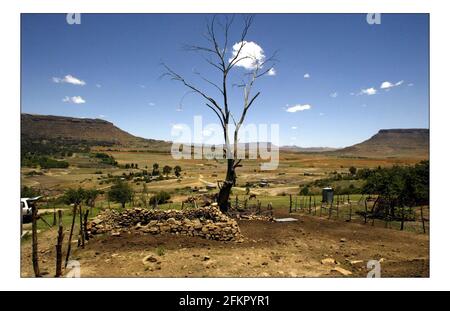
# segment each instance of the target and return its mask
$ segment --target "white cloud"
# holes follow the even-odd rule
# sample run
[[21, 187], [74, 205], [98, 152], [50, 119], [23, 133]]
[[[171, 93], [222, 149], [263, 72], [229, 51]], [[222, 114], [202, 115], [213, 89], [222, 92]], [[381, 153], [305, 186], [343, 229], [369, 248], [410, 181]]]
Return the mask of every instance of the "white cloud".
[[297, 128], [297, 126], [292, 126], [291, 129], [296, 130]]
[[370, 95], [374, 95], [378, 92], [377, 91], [375, 88], [371, 87], [372, 88], [362, 89], [360, 94]]
[[184, 128], [183, 124], [173, 124], [172, 127], [172, 129], [178, 130], [182, 130]]
[[76, 96], [68, 97], [70, 96], [66, 96], [61, 100], [64, 102], [66, 102], [76, 104], [82, 104], [87, 102], [80, 96]]
[[101, 88], [103, 86], [100, 84], [96, 84], [97, 89], [98, 88]]
[[325, 115], [322, 111], [321, 113], [320, 111], [319, 116], [324, 116]]
[[148, 106], [155, 106], [156, 104], [152, 102], [150, 102], [149, 101]]
[[408, 86], [411, 87], [415, 84], [412, 83], [409, 83]]
[[402, 85], [404, 82], [404, 80], [402, 80], [395, 83], [395, 84], [388, 81], [383, 82], [380, 87], [381, 89], [385, 89], [387, 90], [394, 87]]
[[394, 85], [394, 84], [388, 81], [386, 81], [382, 83], [380, 87], [382, 89], [387, 89], [395, 86]]
[[236, 64], [236, 66], [242, 67], [248, 70], [254, 69], [258, 66], [260, 66], [264, 63], [265, 57], [264, 51], [259, 45], [254, 42], [250, 41], [241, 41], [243, 42], [238, 42], [233, 45], [232, 50], [232, 56], [229, 60], [230, 63], [234, 57], [239, 53], [238, 59], [240, 59]]
[[106, 115], [101, 114], [97, 117], [102, 118], [106, 118]]
[[336, 92], [332, 92], [334, 93], [330, 94], [330, 97], [334, 98], [338, 97], [338, 93]]
[[298, 104], [300, 105], [297, 105], [290, 107], [286, 109], [287, 112], [294, 113], [298, 111], [308, 110], [311, 109], [311, 105], [307, 104], [303, 105]]
[[83, 86], [86, 84], [85, 81], [82, 80], [75, 77], [71, 75], [67, 75], [62, 78], [56, 77], [54, 77], [52, 78], [53, 82], [58, 83], [66, 83], [75, 85], [79, 85]]
[[271, 76], [275, 76], [276, 75], [276, 71], [275, 68], [271, 68], [267, 73], [267, 75]]
[[306, 79], [309, 79], [310, 78], [310, 74], [309, 73], [305, 73], [303, 77]]

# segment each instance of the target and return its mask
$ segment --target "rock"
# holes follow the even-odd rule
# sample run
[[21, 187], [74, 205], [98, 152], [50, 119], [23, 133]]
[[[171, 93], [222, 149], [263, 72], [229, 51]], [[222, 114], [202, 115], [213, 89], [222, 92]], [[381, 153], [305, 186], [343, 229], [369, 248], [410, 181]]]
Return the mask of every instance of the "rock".
[[362, 263], [365, 261], [361, 260], [350, 260], [349, 262], [353, 267], [353, 265], [357, 265]]
[[117, 231], [115, 232], [111, 232], [111, 236], [116, 237], [120, 237], [121, 235], [121, 233]]
[[149, 263], [154, 263], [159, 261], [152, 255], [149, 255], [145, 256], [142, 260], [143, 264], [145, 265]]
[[332, 265], [337, 264], [337, 261], [335, 259], [331, 258], [326, 258], [321, 260], [321, 264], [326, 265]]
[[176, 224], [177, 222], [172, 216], [171, 218], [169, 218], [165, 221], [169, 224]]
[[331, 271], [336, 271], [345, 276], [353, 275], [352, 274], [352, 272], [340, 267], [336, 267]]
[[347, 239], [346, 238], [342, 238], [341, 237], [340, 242], [343, 243], [347, 242]]
[[203, 261], [207, 261], [211, 259], [210, 258], [209, 256], [204, 256], [203, 259]]

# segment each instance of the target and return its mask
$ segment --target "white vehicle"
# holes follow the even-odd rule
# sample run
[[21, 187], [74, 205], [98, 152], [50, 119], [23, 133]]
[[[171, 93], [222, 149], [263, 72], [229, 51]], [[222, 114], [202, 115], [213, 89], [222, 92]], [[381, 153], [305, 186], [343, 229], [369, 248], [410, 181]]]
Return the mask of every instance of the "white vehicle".
[[22, 216], [22, 220], [24, 223], [29, 222], [32, 220], [32, 208], [36, 201], [40, 199], [42, 197], [40, 196], [36, 196], [38, 197], [28, 198], [21, 198], [20, 201], [21, 210]]

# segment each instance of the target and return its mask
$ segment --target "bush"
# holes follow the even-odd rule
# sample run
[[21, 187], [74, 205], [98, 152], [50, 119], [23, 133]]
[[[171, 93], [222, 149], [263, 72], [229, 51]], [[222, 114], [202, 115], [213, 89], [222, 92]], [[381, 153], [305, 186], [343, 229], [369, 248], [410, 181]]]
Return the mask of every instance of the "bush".
[[170, 199], [171, 197], [169, 193], [164, 191], [161, 191], [151, 197], [149, 202], [151, 205], [158, 204], [158, 205], [161, 204], [167, 203]]
[[35, 197], [39, 195], [40, 195], [40, 190], [31, 187], [23, 186], [21, 190], [21, 197], [24, 198], [28, 198]]

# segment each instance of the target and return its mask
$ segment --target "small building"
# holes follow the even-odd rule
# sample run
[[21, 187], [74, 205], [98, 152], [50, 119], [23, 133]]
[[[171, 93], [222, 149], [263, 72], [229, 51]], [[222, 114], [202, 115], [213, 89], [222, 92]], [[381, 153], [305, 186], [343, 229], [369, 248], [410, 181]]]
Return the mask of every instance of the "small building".
[[330, 187], [326, 187], [322, 189], [322, 203], [331, 204], [333, 201], [334, 193], [334, 189]]

